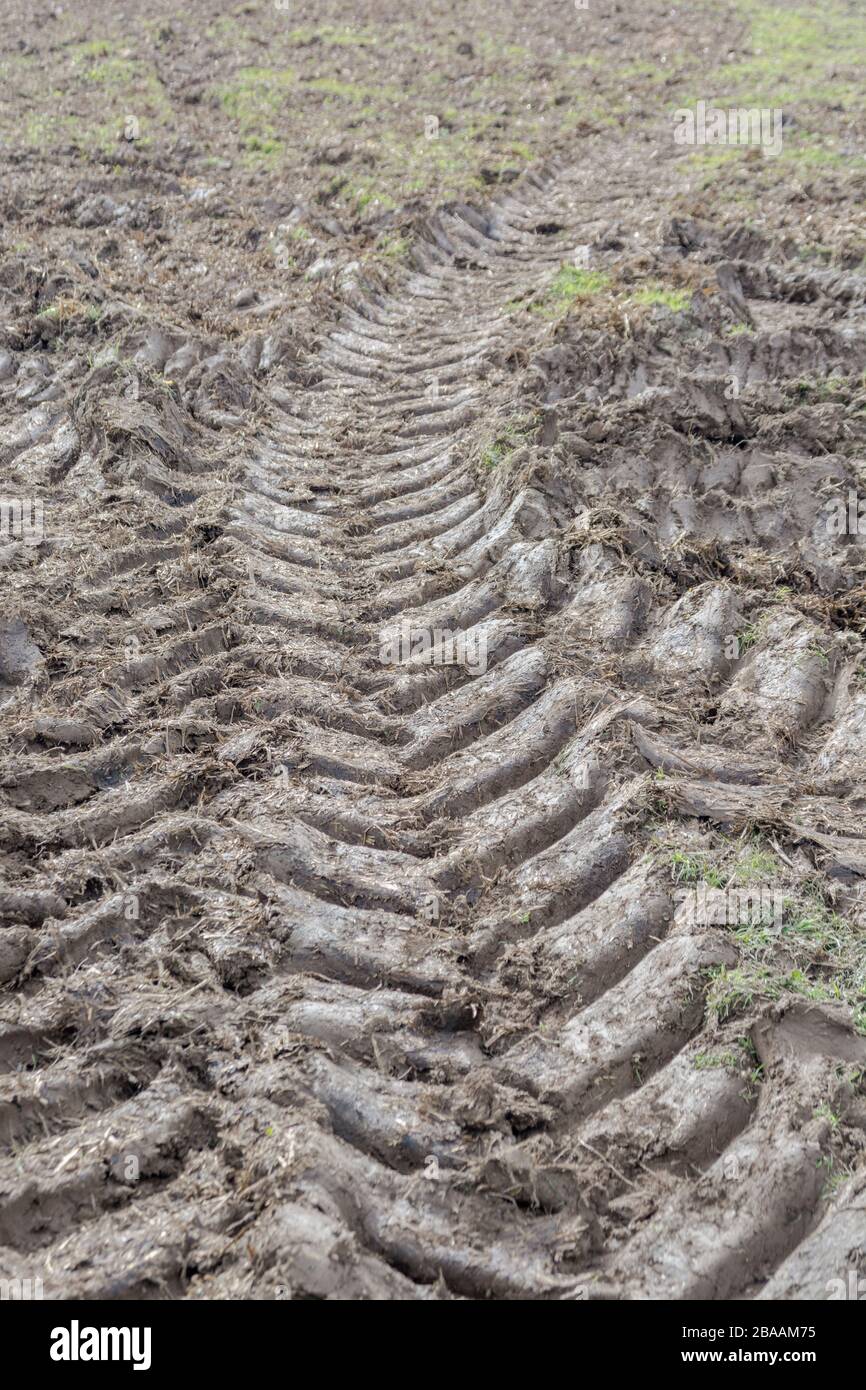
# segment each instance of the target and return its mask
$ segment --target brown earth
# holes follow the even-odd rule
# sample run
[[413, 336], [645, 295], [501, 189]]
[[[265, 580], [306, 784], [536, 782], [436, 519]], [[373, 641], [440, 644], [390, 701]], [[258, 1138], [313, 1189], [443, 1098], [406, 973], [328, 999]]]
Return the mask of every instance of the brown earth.
[[[801, 7], [437, 4], [415, 17], [398, 5], [139, 4], [130, 16], [93, 0], [72, 9], [12, 5], [0, 22], [6, 93], [0, 258], [0, 499], [43, 506], [42, 533], [0, 535], [0, 1279], [42, 1277], [48, 1298], [817, 1299], [866, 1262], [866, 733], [866, 558], [855, 506], [866, 494], [866, 282], [863, 235], [863, 16], [842, 2], [816, 20]], [[785, 111], [783, 154], [677, 146], [671, 110], [726, 99]], [[767, 890], [785, 900], [782, 924], [695, 913], [693, 894]], [[464, 660], [382, 662], [382, 646], [402, 629], [462, 634]]]

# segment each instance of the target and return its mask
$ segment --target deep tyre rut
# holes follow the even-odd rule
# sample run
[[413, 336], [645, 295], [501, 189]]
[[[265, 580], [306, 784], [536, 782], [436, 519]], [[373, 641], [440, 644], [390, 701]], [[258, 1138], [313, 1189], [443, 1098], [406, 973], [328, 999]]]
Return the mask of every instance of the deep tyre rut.
[[[705, 262], [757, 331], [739, 339], [712, 320], [598, 339], [598, 351], [535, 318], [523, 360], [514, 358], [512, 305], [545, 293], [562, 261], [561, 227], [580, 245], [593, 237], [593, 202], [575, 173], [548, 167], [479, 210], [456, 206], [431, 221], [389, 290], [357, 277], [297, 392], [262, 385], [250, 418], [230, 351], [215, 354], [220, 420], [154, 396], [118, 404], [111, 371], [96, 366], [70, 411], [91, 483], [108, 455], [114, 484], [146, 493], [149, 519], [56, 593], [71, 635], [68, 664], [39, 665], [20, 631], [5, 634], [7, 755], [3, 773], [0, 1004], [0, 1276], [27, 1264], [52, 1297], [542, 1298], [822, 1298], [863, 1198], [862, 1146], [838, 1156], [849, 1179], [826, 1190], [834, 1115], [861, 1116], [866, 1045], [843, 1006], [818, 993], [717, 1003], [725, 981], [740, 981], [744, 943], [736, 931], [688, 912], [674, 832], [702, 863], [708, 829], [767, 830], [848, 888], [862, 872], [863, 693], [851, 695], [833, 548], [816, 539], [801, 494], [847, 472], [828, 417], [789, 497], [791, 429], [779, 386], [807, 371], [864, 370], [863, 276], [822, 277], [708, 249]], [[778, 604], [749, 655], [731, 655], [765, 576], [744, 561], [780, 543], [838, 606]], [[517, 380], [533, 409], [512, 425]], [[750, 400], [749, 384], [776, 389], [775, 404]], [[581, 441], [574, 466], [561, 467], [566, 438]]]

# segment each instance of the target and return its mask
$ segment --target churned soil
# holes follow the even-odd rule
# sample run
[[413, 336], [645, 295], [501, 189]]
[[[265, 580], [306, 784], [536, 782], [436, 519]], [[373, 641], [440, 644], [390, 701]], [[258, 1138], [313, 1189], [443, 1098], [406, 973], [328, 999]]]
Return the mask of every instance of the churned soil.
[[[818, 1299], [863, 1262], [866, 1167], [866, 316], [864, 22], [854, 2], [827, 6], [546, 4], [249, 3], [9, 4], [0, 18], [0, 403], [0, 1278], [41, 1277], [50, 1299]], [[776, 111], [780, 149], [677, 144], [673, 113], [701, 101]], [[447, 644], [416, 650], [416, 634], [449, 634]]]

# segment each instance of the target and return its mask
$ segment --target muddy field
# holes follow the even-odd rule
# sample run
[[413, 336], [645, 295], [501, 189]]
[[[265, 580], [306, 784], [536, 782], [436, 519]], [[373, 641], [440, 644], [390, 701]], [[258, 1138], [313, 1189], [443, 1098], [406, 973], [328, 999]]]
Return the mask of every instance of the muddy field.
[[[298, 4], [293, 0], [10, 3], [0, 21], [0, 1281], [42, 1280], [46, 1299], [834, 1300], [866, 1286], [866, 89], [862, 5], [561, 3]], [[765, 113], [748, 142], [700, 137], [733, 108]]]

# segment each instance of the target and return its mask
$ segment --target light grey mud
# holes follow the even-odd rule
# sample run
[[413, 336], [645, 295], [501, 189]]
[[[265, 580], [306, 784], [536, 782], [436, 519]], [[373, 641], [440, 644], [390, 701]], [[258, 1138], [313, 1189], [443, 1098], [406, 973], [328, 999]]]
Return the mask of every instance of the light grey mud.
[[[853, 488], [864, 420], [845, 395], [812, 409], [795, 386], [807, 372], [852, 379], [866, 367], [863, 275], [790, 267], [761, 239], [673, 221], [652, 252], [657, 268], [685, 267], [713, 291], [615, 327], [570, 320], [551, 340], [544, 317], [514, 305], [544, 303], [569, 243], [611, 258], [610, 207], [629, 225], [670, 197], [675, 169], [618, 164], [614, 145], [603, 181], [577, 166], [549, 165], [481, 205], [451, 205], [422, 228], [407, 268], [387, 282], [350, 274], [317, 354], [276, 385], [261, 358], [287, 360], [287, 341], [252, 333], [241, 347], [147, 333], [124, 340], [124, 363], [96, 361], [75, 397], [36, 405], [2, 443], [9, 476], [42, 480], [107, 508], [106, 548], [71, 575], [47, 549], [39, 575], [25, 568], [0, 634], [5, 760], [2, 781], [0, 928], [0, 1275], [27, 1266], [54, 1298], [819, 1298], [862, 1240], [866, 1045], [828, 940], [843, 917], [862, 950], [864, 743], [861, 539], [820, 528], [814, 500]], [[756, 876], [826, 904], [795, 937], [700, 920], [685, 900], [696, 882], [737, 883], [743, 856], [775, 856]], [[440, 666], [387, 644], [404, 629], [463, 633], [463, 661]], [[145, 511], [123, 526], [129, 488]]]

